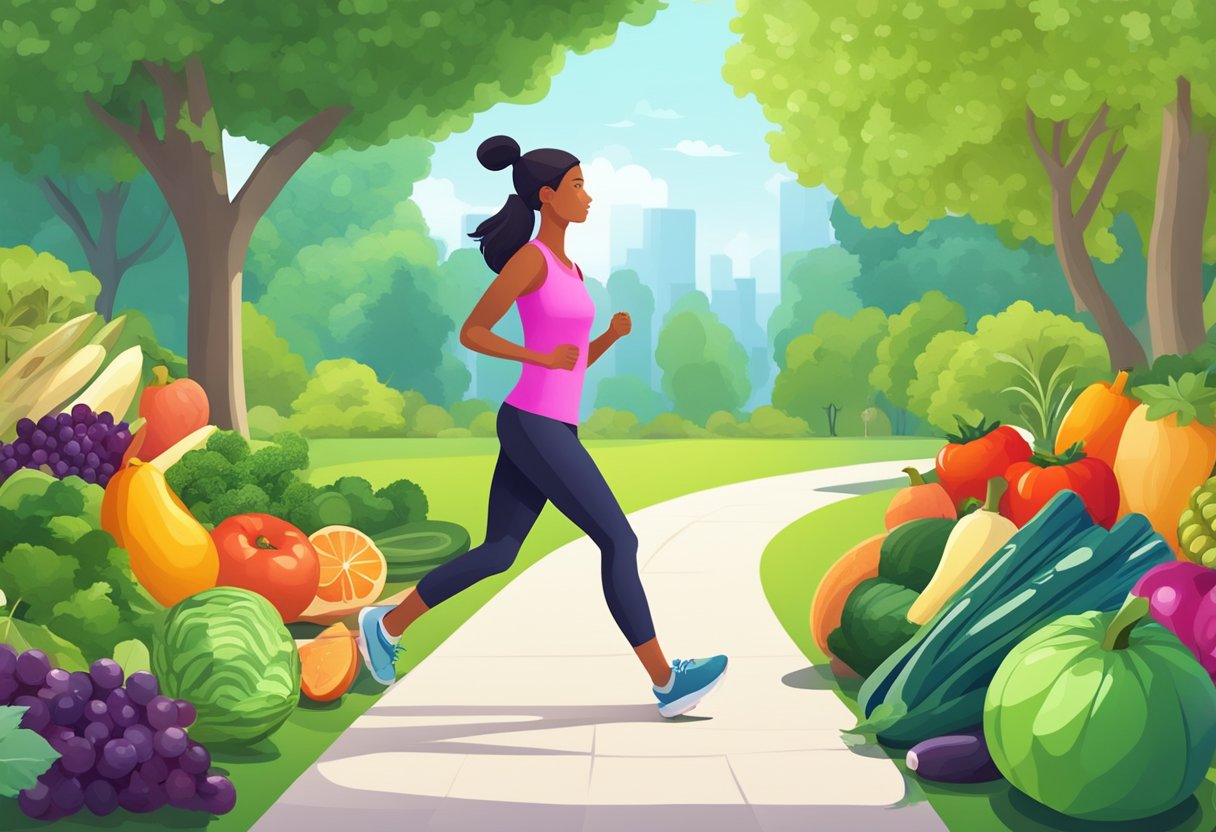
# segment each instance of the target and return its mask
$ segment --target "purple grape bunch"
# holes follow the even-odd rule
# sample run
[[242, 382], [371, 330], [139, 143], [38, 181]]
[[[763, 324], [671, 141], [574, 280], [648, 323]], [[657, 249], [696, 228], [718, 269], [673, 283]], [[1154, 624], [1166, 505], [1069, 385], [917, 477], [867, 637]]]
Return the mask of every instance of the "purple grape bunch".
[[115, 422], [112, 414], [107, 412], [95, 413], [84, 403], [74, 405], [70, 412], [45, 415], [36, 422], [28, 418], [19, 419], [16, 428], [16, 439], [10, 444], [0, 443], [0, 484], [20, 468], [43, 469], [60, 479], [70, 476], [78, 476], [87, 482], [105, 486], [119, 467], [133, 437], [126, 421]]
[[48, 821], [70, 816], [84, 808], [96, 815], [107, 815], [120, 808], [141, 814], [167, 806], [219, 815], [231, 811], [236, 801], [234, 785], [224, 776], [210, 773], [211, 757], [205, 746], [189, 738], [187, 730], [197, 715], [191, 703], [162, 695], [155, 675], [142, 670], [127, 676], [113, 659], [98, 659], [87, 672], [54, 669], [45, 653], [36, 649], [18, 653], [11, 645], [0, 643], [0, 705], [26, 706], [20, 725], [43, 736], [61, 756], [32, 786], [18, 793], [18, 806], [29, 817]]

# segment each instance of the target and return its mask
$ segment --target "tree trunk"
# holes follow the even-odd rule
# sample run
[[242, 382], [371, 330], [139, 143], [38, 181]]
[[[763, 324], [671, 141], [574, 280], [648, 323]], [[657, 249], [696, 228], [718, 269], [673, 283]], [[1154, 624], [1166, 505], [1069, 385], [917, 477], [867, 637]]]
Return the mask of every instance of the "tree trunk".
[[1143, 348], [1122, 317], [1099, 281], [1088, 253], [1084, 235], [1091, 222], [1104, 193], [1126, 150], [1126, 146], [1115, 151], [1116, 135], [1111, 134], [1099, 168], [1079, 208], [1073, 206], [1073, 191], [1078, 175], [1095, 141], [1108, 130], [1106, 120], [1110, 108], [1104, 104], [1068, 157], [1064, 158], [1062, 143], [1067, 125], [1066, 121], [1053, 122], [1051, 148], [1045, 147], [1038, 134], [1036, 116], [1028, 106], [1026, 113], [1026, 126], [1031, 143], [1049, 178], [1052, 194], [1051, 204], [1055, 249], [1078, 312], [1090, 311], [1107, 346], [1112, 368], [1116, 370], [1128, 369], [1146, 362]]
[[126, 256], [119, 257], [117, 239], [122, 212], [130, 186], [125, 183], [117, 183], [110, 191], [96, 191], [101, 215], [98, 236], [94, 238], [74, 201], [48, 177], [41, 181], [42, 191], [52, 208], [75, 235], [88, 261], [90, 270], [100, 283], [100, 290], [95, 303], [95, 311], [107, 321], [112, 320], [117, 290], [126, 271], [135, 264], [144, 260], [154, 260], [167, 250], [169, 237], [165, 237], [155, 252], [150, 252], [153, 243], [160, 237], [169, 214], [167, 208], [155, 229], [142, 245]]
[[165, 114], [181, 113], [181, 120], [166, 119], [159, 138], [146, 104], [142, 105], [139, 126], [133, 127], [121, 122], [90, 97], [88, 102], [95, 115], [128, 143], [157, 182], [181, 230], [187, 258], [189, 287], [188, 374], [204, 388], [210, 403], [212, 424], [249, 436], [243, 370], [240, 308], [242, 271], [254, 227], [295, 171], [325, 142], [349, 109], [331, 108], [318, 113], [276, 143], [265, 154], [234, 199], [229, 199], [220, 127], [214, 119], [206, 77], [198, 55], [187, 58], [183, 72], [146, 60], [143, 66], [161, 91]]
[[1147, 271], [1147, 312], [1150, 323], [1152, 346], [1155, 355], [1190, 353], [1203, 343], [1206, 334], [1203, 318], [1203, 235], [1209, 199], [1208, 158], [1210, 137], [1194, 128], [1189, 81], [1178, 78], [1176, 102], [1164, 109], [1154, 217], [1150, 238]]
[[1092, 313], [1107, 346], [1112, 369], [1116, 371], [1129, 369], [1147, 363], [1143, 347], [1121, 316], [1099, 281], [1084, 240], [1084, 230], [1080, 228], [1072, 217], [1065, 215], [1065, 207], [1061, 203], [1066, 196], [1058, 192], [1053, 199], [1053, 224], [1056, 253], [1068, 283], [1085, 308]]

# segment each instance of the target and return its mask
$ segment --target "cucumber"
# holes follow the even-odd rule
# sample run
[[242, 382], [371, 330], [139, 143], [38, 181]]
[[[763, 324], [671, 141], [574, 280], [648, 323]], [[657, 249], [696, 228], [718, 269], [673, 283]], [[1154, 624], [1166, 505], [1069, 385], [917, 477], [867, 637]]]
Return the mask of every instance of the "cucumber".
[[999, 779], [1003, 776], [992, 759], [981, 729], [977, 728], [969, 732], [933, 738], [919, 743], [908, 752], [906, 762], [909, 769], [925, 780], [949, 783], [979, 783]]
[[879, 576], [887, 580], [919, 593], [928, 585], [939, 564], [948, 538], [958, 520], [938, 518], [923, 518], [906, 522], [893, 529], [882, 542], [880, 550]]
[[418, 579], [437, 566], [467, 551], [470, 545], [468, 531], [458, 524], [435, 520], [424, 520], [387, 530], [374, 536], [374, 542], [385, 557], [388, 569], [387, 580], [400, 582]]

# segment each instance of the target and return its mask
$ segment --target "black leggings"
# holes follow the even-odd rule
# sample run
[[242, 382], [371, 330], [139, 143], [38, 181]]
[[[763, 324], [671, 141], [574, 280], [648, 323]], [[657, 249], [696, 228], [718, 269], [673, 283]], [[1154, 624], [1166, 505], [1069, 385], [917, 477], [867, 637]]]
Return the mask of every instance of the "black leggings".
[[524, 411], [504, 402], [498, 413], [497, 423], [500, 451], [491, 483], [485, 543], [435, 568], [420, 580], [415, 590], [429, 609], [488, 576], [506, 571], [512, 564], [547, 500], [585, 532], [601, 550], [601, 581], [610, 612], [631, 646], [636, 647], [656, 637], [650, 612], [637, 568], [637, 537], [598, 468], [578, 438], [577, 426]]

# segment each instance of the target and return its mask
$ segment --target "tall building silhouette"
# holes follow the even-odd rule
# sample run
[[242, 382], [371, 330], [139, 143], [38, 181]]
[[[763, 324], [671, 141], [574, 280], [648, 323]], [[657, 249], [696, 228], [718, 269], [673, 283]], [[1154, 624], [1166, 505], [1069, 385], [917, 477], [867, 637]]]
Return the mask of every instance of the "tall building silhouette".
[[609, 244], [610, 252], [610, 272], [629, 267], [627, 261], [631, 249], [641, 249], [643, 245], [643, 207], [635, 205], [613, 205], [610, 210]]
[[711, 294], [715, 294], [720, 290], [730, 291], [734, 289], [733, 280], [733, 266], [731, 258], [724, 254], [714, 254], [709, 256]]
[[781, 182], [779, 193], [780, 235], [780, 259], [790, 252], [811, 250], [832, 245], [835, 240], [830, 220], [831, 208], [835, 198], [825, 187], [805, 188], [794, 179]]

